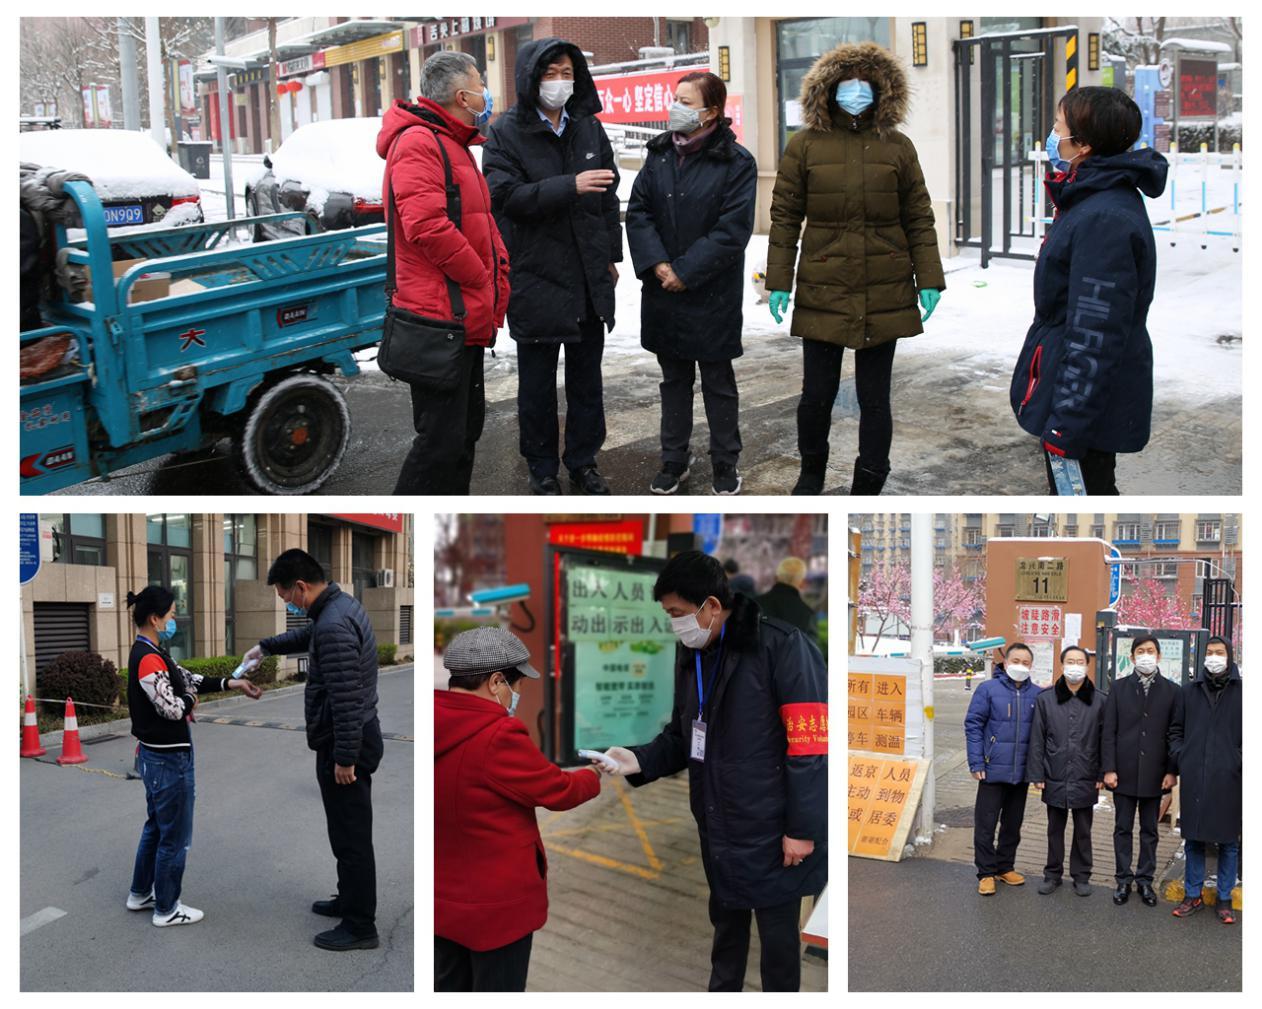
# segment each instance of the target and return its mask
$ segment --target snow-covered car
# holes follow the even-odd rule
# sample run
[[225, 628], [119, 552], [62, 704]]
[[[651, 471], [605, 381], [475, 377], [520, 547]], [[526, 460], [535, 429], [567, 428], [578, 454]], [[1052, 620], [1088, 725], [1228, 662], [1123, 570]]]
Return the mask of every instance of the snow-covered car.
[[377, 155], [375, 145], [382, 122], [381, 117], [330, 119], [299, 126], [272, 155], [264, 157], [262, 170], [247, 182], [244, 198], [252, 216], [298, 211], [307, 215], [305, 223], [259, 225], [254, 229], [256, 241], [383, 222], [382, 189], [384, 161]]
[[[382, 125], [382, 117], [321, 120], [298, 127], [273, 154], [264, 158], [263, 169], [246, 182], [245, 199], [252, 216], [298, 211], [307, 215], [304, 223], [255, 226], [255, 242], [296, 235], [384, 222], [382, 195], [385, 162], [376, 153], [376, 141]], [[481, 147], [471, 147], [476, 162], [481, 166]]]
[[80, 172], [89, 178], [103, 205], [108, 227], [155, 225], [169, 227], [203, 222], [199, 184], [192, 175], [177, 165], [148, 133], [117, 129], [56, 129], [19, 133], [19, 154], [21, 161]]

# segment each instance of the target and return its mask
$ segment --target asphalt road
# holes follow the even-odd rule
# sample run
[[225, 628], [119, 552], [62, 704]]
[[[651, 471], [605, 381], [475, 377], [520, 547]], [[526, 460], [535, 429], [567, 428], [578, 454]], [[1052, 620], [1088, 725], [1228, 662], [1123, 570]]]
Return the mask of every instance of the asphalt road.
[[1183, 922], [1171, 916], [1167, 903], [1149, 909], [1133, 897], [1126, 906], [1114, 907], [1107, 887], [1093, 886], [1091, 897], [1077, 897], [1067, 885], [1049, 896], [1040, 896], [1033, 885], [1004, 887], [993, 897], [978, 897], [972, 867], [930, 859], [913, 859], [895, 864], [849, 858], [849, 991], [1001, 991], [1005, 992], [1240, 991], [1242, 983], [1241, 926], [1222, 926], [1208, 910]]
[[[1047, 494], [1046, 477], [1037, 442], [1012, 423], [1006, 397], [987, 390], [1007, 386], [1009, 365], [977, 358], [968, 351], [944, 347], [938, 352], [895, 362], [893, 398], [895, 433], [886, 494]], [[1229, 395], [1207, 405], [1160, 398], [1154, 408], [1153, 439], [1145, 452], [1118, 457], [1118, 483], [1124, 493], [1239, 493], [1241, 485], [1241, 398]], [[801, 341], [782, 333], [747, 341], [745, 355], [734, 363], [741, 400], [743, 494], [783, 495], [789, 492], [798, 475], [796, 412], [802, 380]], [[603, 373], [608, 436], [597, 462], [615, 494], [646, 494], [660, 461], [659, 367], [647, 353], [606, 355]], [[335, 380], [346, 392], [352, 419], [351, 441], [342, 463], [320, 494], [390, 494], [413, 437], [409, 390], [372, 370], [350, 380]], [[528, 495], [527, 467], [518, 452], [516, 356], [508, 339], [493, 358], [486, 357], [487, 420], [478, 447], [471, 492], [478, 495]], [[235, 469], [227, 440], [212, 451], [189, 457], [165, 456], [58, 493], [107, 495], [253, 494]], [[826, 492], [847, 494], [857, 442], [858, 411], [853, 378], [853, 355], [847, 356], [834, 417]], [[698, 456], [685, 492], [710, 495], [712, 474], [707, 453], [708, 431], [698, 389], [694, 406], [693, 452]]]
[[[24, 925], [47, 921], [21, 936], [21, 990], [34, 991], [412, 991], [414, 986], [414, 820], [413, 669], [383, 671], [379, 685], [382, 731], [410, 738], [386, 740], [382, 765], [374, 777], [374, 840], [377, 860], [379, 949], [334, 954], [312, 946], [312, 935], [337, 923], [310, 913], [310, 902], [336, 892], [336, 877], [311, 753], [304, 738], [301, 689], [251, 702], [244, 698], [205, 708], [193, 730], [198, 775], [194, 833], [181, 899], [206, 913], [203, 922], [180, 928], [154, 929], [148, 913], [129, 912], [124, 905], [145, 808], [143, 783], [123, 777], [132, 766], [134, 744], [127, 722], [119, 722], [119, 734], [87, 742], [88, 763], [62, 768], [51, 762], [61, 751], [48, 745], [48, 756], [21, 761], [21, 823], [20, 914]], [[283, 723], [296, 729], [212, 723], [211, 717]]]

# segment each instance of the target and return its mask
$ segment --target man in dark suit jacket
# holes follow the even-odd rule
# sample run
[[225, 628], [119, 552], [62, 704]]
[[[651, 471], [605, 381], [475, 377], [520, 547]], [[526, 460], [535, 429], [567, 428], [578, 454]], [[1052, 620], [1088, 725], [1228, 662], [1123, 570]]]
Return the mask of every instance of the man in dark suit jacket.
[[800, 589], [804, 583], [807, 569], [805, 562], [798, 557], [788, 557], [781, 561], [776, 570], [776, 584], [767, 592], [756, 598], [759, 608], [767, 616], [782, 620], [803, 631], [812, 642], [819, 646], [818, 630], [816, 612], [801, 598]]
[[[1133, 881], [1145, 905], [1155, 906], [1157, 898], [1152, 885], [1156, 867], [1157, 827], [1162, 791], [1173, 787], [1176, 781], [1168, 740], [1181, 729], [1182, 707], [1180, 686], [1159, 673], [1160, 649], [1157, 639], [1145, 634], [1132, 642], [1133, 674], [1116, 681], [1109, 694], [1104, 712], [1101, 745], [1103, 781], [1114, 794], [1115, 816], [1114, 841], [1117, 886], [1112, 900], [1119, 906], [1127, 902]], [[1133, 828], [1136, 809], [1140, 820], [1140, 854], [1132, 872]]]

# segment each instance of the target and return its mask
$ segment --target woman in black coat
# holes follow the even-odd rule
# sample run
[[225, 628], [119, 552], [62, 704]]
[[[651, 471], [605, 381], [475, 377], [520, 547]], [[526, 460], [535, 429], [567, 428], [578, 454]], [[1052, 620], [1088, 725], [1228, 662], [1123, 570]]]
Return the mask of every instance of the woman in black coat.
[[738, 395], [732, 361], [741, 355], [742, 305], [744, 294], [744, 252], [754, 226], [757, 173], [754, 157], [738, 143], [723, 112], [726, 104], [726, 85], [713, 73], [694, 72], [680, 78], [671, 112], [671, 130], [648, 142], [648, 157], [635, 182], [627, 210], [626, 229], [634, 268], [642, 283], [641, 343], [657, 355], [662, 372], [662, 469], [649, 488], [656, 494], [673, 494], [689, 475], [694, 380], [699, 367], [710, 438], [714, 493], [737, 494], [742, 483], [737, 467], [741, 444], [738, 423]]
[[1069, 864], [1075, 892], [1082, 897], [1090, 894], [1089, 880], [1093, 864], [1091, 837], [1094, 804], [1103, 785], [1100, 761], [1100, 738], [1104, 700], [1087, 677], [1088, 653], [1080, 647], [1072, 646], [1061, 652], [1063, 673], [1053, 690], [1044, 691], [1037, 697], [1027, 756], [1026, 777], [1042, 794], [1048, 821], [1048, 859], [1039, 893], [1050, 894], [1062, 884], [1064, 855], [1064, 831], [1070, 810], [1073, 815], [1073, 838]]
[[1156, 247], [1143, 196], [1155, 198], [1164, 191], [1169, 164], [1153, 149], [1129, 150], [1141, 134], [1140, 108], [1122, 90], [1083, 86], [1061, 98], [1054, 127], [1046, 142], [1050, 173], [1044, 184], [1056, 210], [1038, 257], [1033, 279], [1035, 315], [1013, 374], [1009, 398], [1020, 428], [1040, 438], [1051, 494], [1058, 494], [1052, 466], [1053, 456], [1079, 461], [1087, 494], [1116, 495], [1115, 454], [1139, 452], [1149, 441], [1153, 394], [1152, 347], [1145, 323], [1155, 289]]
[[1218, 917], [1227, 925], [1235, 922], [1230, 898], [1237, 876], [1242, 818], [1242, 679], [1233, 658], [1230, 642], [1214, 636], [1207, 643], [1205, 664], [1197, 677], [1182, 688], [1183, 722], [1171, 740], [1171, 756], [1180, 777], [1181, 799], [1180, 828], [1186, 842], [1185, 899], [1173, 913], [1181, 918], [1200, 909], [1205, 871], [1205, 851], [1207, 843], [1217, 844]]

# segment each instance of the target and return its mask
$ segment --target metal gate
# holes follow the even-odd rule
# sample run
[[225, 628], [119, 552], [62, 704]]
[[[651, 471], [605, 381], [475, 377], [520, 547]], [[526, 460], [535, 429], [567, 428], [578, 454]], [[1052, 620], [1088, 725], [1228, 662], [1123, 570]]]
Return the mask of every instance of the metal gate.
[[1234, 591], [1231, 579], [1206, 577], [1203, 579], [1202, 610], [1202, 626], [1213, 635], [1221, 637], [1228, 642], [1232, 642], [1235, 620]]
[[34, 603], [35, 670], [37, 675], [60, 654], [69, 651], [90, 651], [90, 627], [89, 606], [85, 604], [63, 603]]
[[1042, 185], [1043, 163], [1029, 160], [1030, 152], [1040, 149], [1053, 121], [1064, 72], [1057, 74], [1057, 55], [1078, 32], [1077, 26], [957, 39], [954, 43], [956, 72], [956, 160], [955, 239], [958, 246], [979, 248], [981, 266], [986, 269], [991, 258], [1036, 259], [1038, 251], [1034, 213], [1046, 214], [1049, 208]]

